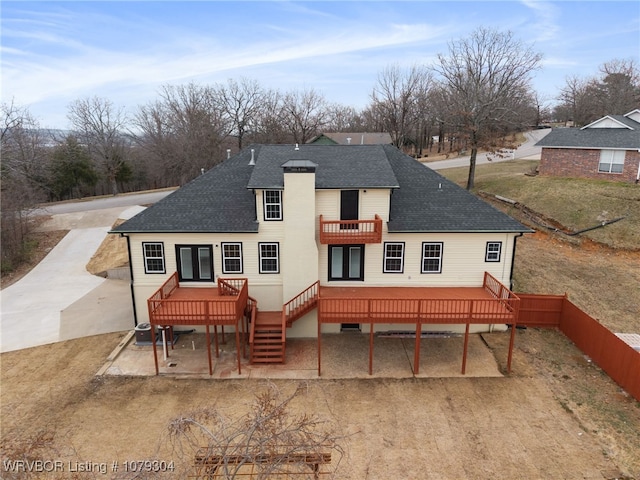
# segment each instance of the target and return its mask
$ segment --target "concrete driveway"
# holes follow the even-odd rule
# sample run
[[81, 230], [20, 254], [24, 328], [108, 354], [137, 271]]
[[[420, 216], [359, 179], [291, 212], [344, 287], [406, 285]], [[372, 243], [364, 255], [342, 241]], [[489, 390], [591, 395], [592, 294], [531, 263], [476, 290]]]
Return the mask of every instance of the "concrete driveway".
[[47, 230], [70, 229], [69, 233], [62, 240], [35, 268], [19, 281], [0, 292], [1, 305], [0, 318], [0, 352], [12, 351], [80, 337], [131, 329], [133, 325], [133, 319], [129, 283], [121, 280], [108, 280], [88, 273], [86, 269], [87, 264], [102, 242], [113, 224], [119, 218], [129, 218], [143, 209], [139, 206], [121, 207], [54, 215], [40, 228]]

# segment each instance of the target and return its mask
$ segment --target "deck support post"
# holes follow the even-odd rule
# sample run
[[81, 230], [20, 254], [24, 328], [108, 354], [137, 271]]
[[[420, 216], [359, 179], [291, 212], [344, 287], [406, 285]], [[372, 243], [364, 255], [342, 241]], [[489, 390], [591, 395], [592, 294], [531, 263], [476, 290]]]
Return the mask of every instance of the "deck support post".
[[155, 325], [151, 324], [151, 337], [154, 355], [155, 371], [157, 376], [159, 374], [159, 370], [157, 354], [156, 340], [155, 329]]
[[221, 325], [222, 341], [221, 343], [224, 345], [226, 345], [226, 340], [225, 336], [224, 325]]
[[419, 372], [420, 352], [421, 342], [421, 322], [416, 323], [416, 327], [414, 353], [414, 375], [417, 375]]
[[[241, 361], [240, 340], [240, 335], [238, 325], [236, 324], [235, 332], [236, 346], [237, 355], [238, 369], [238, 374], [241, 375]], [[242, 322], [242, 321], [241, 317], [238, 321], [238, 322]]]
[[469, 322], [467, 322], [465, 328], [464, 344], [463, 349], [463, 353], [462, 368], [461, 372], [464, 376], [466, 369], [466, 363], [467, 355], [468, 343], [470, 326]]
[[318, 312], [318, 317], [317, 324], [318, 328], [317, 337], [317, 347], [318, 367], [318, 375], [320, 378], [321, 374], [321, 315], [319, 310]]
[[212, 359], [211, 354], [211, 346], [210, 333], [210, 329], [209, 324], [206, 324], [206, 336], [207, 350], [209, 366], [209, 371], [210, 375], [213, 375]]
[[514, 322], [511, 326], [510, 340], [509, 345], [507, 364], [507, 373], [511, 373], [511, 366], [513, 351], [516, 327], [515, 319], [514, 317]]
[[372, 319], [370, 322], [369, 349], [369, 375], [372, 375], [373, 365], [373, 359], [374, 337], [374, 323]]
[[214, 338], [215, 350], [216, 358], [219, 358], [219, 350], [218, 333], [217, 326], [218, 325], [214, 324]]

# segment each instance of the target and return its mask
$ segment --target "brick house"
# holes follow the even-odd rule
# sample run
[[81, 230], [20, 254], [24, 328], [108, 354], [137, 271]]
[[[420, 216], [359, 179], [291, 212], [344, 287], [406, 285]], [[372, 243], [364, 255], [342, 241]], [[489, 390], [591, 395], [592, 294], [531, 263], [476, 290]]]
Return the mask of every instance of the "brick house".
[[535, 145], [542, 147], [539, 173], [543, 175], [566, 177], [575, 177], [634, 183], [638, 183], [640, 178], [640, 110], [636, 109], [624, 115], [608, 115], [581, 128], [555, 128]]

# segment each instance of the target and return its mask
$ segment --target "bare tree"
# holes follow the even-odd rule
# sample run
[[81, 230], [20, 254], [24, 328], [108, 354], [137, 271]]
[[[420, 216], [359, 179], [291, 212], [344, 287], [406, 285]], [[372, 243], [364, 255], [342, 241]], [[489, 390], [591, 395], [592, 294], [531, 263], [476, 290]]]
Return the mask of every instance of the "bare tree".
[[300, 385], [293, 394], [284, 398], [274, 385], [270, 384], [265, 392], [257, 394], [253, 404], [245, 415], [235, 419], [222, 415], [219, 411], [207, 407], [172, 420], [169, 425], [169, 438], [177, 455], [183, 462], [185, 470], [191, 470], [197, 478], [233, 479], [237, 477], [245, 478], [247, 470], [252, 472], [251, 478], [266, 479], [295, 472], [297, 478], [318, 478], [321, 468], [327, 474], [326, 468], [336, 469], [344, 452], [339, 443], [340, 437], [335, 434], [331, 424], [315, 415], [305, 413], [297, 415], [293, 413], [292, 402], [306, 390]]
[[264, 92], [262, 104], [257, 115], [257, 124], [254, 139], [257, 143], [265, 143], [280, 144], [292, 141], [292, 136], [287, 129], [281, 120], [286, 114], [284, 110], [284, 99], [282, 94], [277, 90], [270, 89]]
[[160, 179], [156, 174], [156, 183], [183, 184], [198, 175], [202, 169], [210, 168], [224, 159], [221, 146], [223, 140], [231, 130], [231, 123], [222, 112], [213, 88], [209, 86], [200, 86], [192, 83], [187, 85], [173, 86], [167, 85], [162, 88], [159, 101], [140, 107], [133, 121], [139, 131], [135, 136], [137, 142], [147, 153], [151, 165], [147, 170], [163, 172]]
[[2, 158], [1, 171], [1, 214], [2, 272], [11, 271], [28, 256], [26, 240], [30, 225], [27, 210], [46, 197], [46, 177], [47, 159], [43, 136], [38, 124], [26, 108], [18, 106], [13, 102], [0, 104], [0, 134]]
[[443, 121], [454, 125], [457, 130], [467, 136], [471, 152], [467, 189], [473, 188], [477, 153], [481, 147], [493, 151], [500, 148], [505, 131], [523, 124], [521, 115], [523, 104], [531, 98], [530, 75], [540, 66], [541, 56], [515, 39], [512, 32], [500, 32], [480, 27], [469, 38], [449, 43], [448, 55], [439, 54], [437, 64], [433, 67], [439, 78], [442, 105], [446, 106], [446, 117]]
[[558, 97], [559, 102], [554, 111], [561, 120], [571, 119], [578, 126], [583, 126], [606, 115], [619, 114], [624, 114], [638, 107], [640, 103], [640, 72], [634, 60], [625, 60], [615, 59], [603, 64], [599, 69], [599, 75], [589, 78], [580, 78], [576, 76], [567, 77]]
[[328, 119], [327, 103], [324, 97], [313, 89], [295, 90], [285, 94], [282, 101], [282, 116], [280, 120], [288, 132], [296, 143], [304, 143], [320, 132], [327, 123]]
[[431, 82], [432, 74], [422, 67], [414, 66], [404, 72], [398, 65], [387, 66], [379, 75], [377, 82], [371, 95], [372, 107], [376, 112], [378, 118], [381, 122], [384, 130], [390, 134], [394, 145], [400, 149], [415, 131], [423, 112], [419, 111], [426, 106], [422, 100], [426, 98]]
[[116, 109], [110, 100], [96, 97], [77, 100], [69, 105], [68, 117], [74, 130], [80, 142], [88, 148], [89, 153], [100, 169], [109, 184], [113, 195], [118, 193], [118, 180], [123, 179], [130, 170], [126, 162], [127, 148], [127, 142], [124, 135], [127, 125], [127, 119], [123, 109]]
[[258, 113], [263, 102], [264, 92], [257, 81], [243, 78], [238, 82], [230, 78], [225, 87], [223, 84], [216, 89], [216, 93], [220, 107], [224, 113], [228, 118], [232, 125], [232, 133], [238, 138], [238, 149], [242, 149], [245, 135], [256, 128]]

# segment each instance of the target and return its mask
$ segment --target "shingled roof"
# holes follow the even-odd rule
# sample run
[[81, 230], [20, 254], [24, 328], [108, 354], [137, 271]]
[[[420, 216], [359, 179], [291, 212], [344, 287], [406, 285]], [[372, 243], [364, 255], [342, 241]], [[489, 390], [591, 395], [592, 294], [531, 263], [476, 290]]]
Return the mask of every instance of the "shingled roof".
[[316, 164], [316, 189], [331, 189], [380, 188], [391, 189], [389, 232], [527, 232], [531, 230], [390, 145], [315, 145], [254, 145], [228, 159], [126, 222], [111, 231], [115, 233], [199, 232], [204, 233], [258, 233], [254, 189], [284, 189], [283, 163], [302, 160]]
[[[640, 123], [630, 117], [639, 111], [635, 110], [625, 115], [608, 115], [580, 129], [576, 128], [560, 128], [554, 129], [547, 135], [535, 144], [537, 146], [550, 148], [609, 149], [640, 149]], [[597, 126], [605, 121], [614, 126], [603, 128]]]

